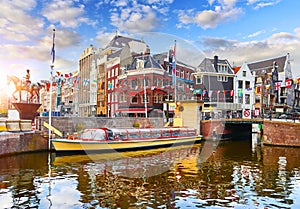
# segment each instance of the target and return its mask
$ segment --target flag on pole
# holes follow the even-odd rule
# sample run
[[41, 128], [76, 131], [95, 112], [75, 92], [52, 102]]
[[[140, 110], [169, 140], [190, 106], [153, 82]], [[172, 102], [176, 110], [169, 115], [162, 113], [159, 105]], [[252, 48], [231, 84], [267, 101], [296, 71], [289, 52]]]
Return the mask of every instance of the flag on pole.
[[291, 79], [287, 79], [285, 82], [285, 87], [287, 88], [291, 88], [292, 84], [293, 84], [293, 80]]
[[275, 85], [275, 90], [279, 90], [281, 87], [281, 82], [276, 82]]
[[53, 29], [53, 43], [51, 51], [52, 59], [52, 64], [54, 64], [55, 58], [55, 29]]
[[176, 75], [176, 39], [175, 41], [174, 48], [172, 56], [172, 82], [175, 83]]
[[234, 95], [234, 90], [230, 90], [230, 96], [233, 97]]

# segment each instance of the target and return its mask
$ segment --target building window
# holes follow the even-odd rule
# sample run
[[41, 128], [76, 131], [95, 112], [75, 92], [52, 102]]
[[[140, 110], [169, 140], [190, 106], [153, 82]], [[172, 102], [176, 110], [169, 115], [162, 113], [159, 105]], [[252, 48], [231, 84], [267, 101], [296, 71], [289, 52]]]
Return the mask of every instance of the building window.
[[246, 77], [246, 71], [243, 71], [243, 77]]
[[202, 76], [197, 76], [196, 79], [196, 84], [202, 84]]
[[246, 89], [250, 89], [250, 81], [246, 81], [245, 86], [246, 84]]
[[[142, 103], [144, 103], [145, 97], [144, 95], [141, 95], [141, 99]], [[148, 104], [149, 102], [149, 98], [147, 94], [146, 99]]]
[[126, 102], [126, 97], [127, 97], [125, 93], [123, 91], [120, 95], [120, 102]]
[[226, 73], [227, 71], [227, 65], [218, 65], [218, 72], [221, 73]]
[[250, 104], [250, 94], [245, 94], [245, 104]]
[[240, 80], [238, 82], [238, 88], [241, 89], [243, 88], [243, 82], [244, 81]]
[[218, 81], [223, 82], [227, 82], [228, 80], [227, 76], [223, 76], [219, 75], [218, 77]]
[[133, 104], [137, 104], [138, 103], [138, 99], [137, 96], [135, 96], [131, 98], [131, 103]]
[[242, 104], [243, 102], [243, 97], [242, 96], [238, 96], [238, 103]]
[[138, 81], [137, 80], [133, 80], [132, 79], [131, 84], [132, 89], [136, 89], [138, 86]]

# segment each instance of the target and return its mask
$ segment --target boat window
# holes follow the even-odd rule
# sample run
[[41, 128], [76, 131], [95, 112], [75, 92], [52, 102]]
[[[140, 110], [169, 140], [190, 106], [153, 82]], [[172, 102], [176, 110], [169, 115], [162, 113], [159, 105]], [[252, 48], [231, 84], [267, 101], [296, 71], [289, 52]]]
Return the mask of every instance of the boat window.
[[114, 140], [113, 131], [108, 129], [107, 130], [108, 140]]
[[140, 138], [140, 134], [138, 128], [137, 130], [133, 129], [129, 129], [127, 130], [128, 132], [128, 137], [129, 139], [133, 139]]
[[180, 136], [180, 131], [178, 130], [173, 130], [172, 132], [172, 136]]
[[161, 135], [163, 136], [161, 137], [170, 137], [171, 136], [171, 132], [168, 130], [163, 130]]
[[160, 138], [161, 136], [161, 130], [159, 129], [153, 129], [151, 134], [152, 138]]
[[150, 129], [146, 130], [141, 129], [140, 131], [141, 135], [141, 138], [146, 138], [147, 139], [152, 138], [151, 134], [151, 130]]

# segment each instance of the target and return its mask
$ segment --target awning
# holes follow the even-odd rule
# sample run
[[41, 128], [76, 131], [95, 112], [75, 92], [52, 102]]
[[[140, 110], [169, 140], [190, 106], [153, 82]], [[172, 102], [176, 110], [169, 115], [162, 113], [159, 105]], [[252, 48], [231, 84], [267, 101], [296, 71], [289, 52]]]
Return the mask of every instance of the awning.
[[[145, 108], [129, 108], [127, 109], [122, 109], [116, 110], [116, 112], [127, 113], [145, 113]], [[151, 111], [153, 108], [147, 108], [147, 112]]]
[[130, 96], [134, 96], [138, 94], [140, 92], [133, 91], [135, 92], [131, 92], [127, 95]]

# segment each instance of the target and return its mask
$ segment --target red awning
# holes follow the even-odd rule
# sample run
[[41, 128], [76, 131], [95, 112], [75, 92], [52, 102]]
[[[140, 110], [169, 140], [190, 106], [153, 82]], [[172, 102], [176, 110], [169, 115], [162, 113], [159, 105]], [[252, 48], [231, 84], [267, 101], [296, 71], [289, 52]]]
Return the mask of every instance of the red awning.
[[137, 92], [133, 91], [135, 92], [131, 92], [127, 95], [130, 96], [134, 96], [138, 94], [140, 92]]
[[[145, 113], [145, 108], [129, 108], [127, 109], [122, 109], [116, 110], [116, 112], [127, 113]], [[147, 108], [147, 112], [151, 111], [153, 108]]]

